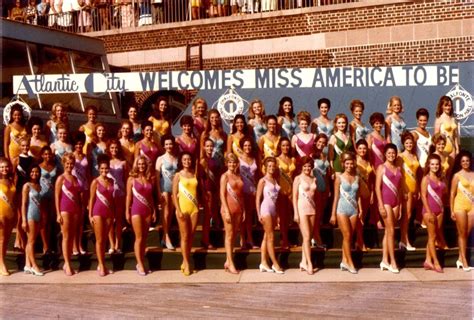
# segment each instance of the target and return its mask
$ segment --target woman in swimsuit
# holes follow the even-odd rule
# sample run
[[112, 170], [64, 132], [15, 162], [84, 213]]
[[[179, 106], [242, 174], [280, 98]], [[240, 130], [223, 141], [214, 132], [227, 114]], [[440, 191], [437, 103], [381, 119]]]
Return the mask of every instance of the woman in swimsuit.
[[336, 175], [334, 186], [334, 199], [332, 213], [330, 222], [334, 225], [338, 224], [343, 236], [342, 251], [342, 260], [339, 267], [343, 271], [348, 271], [353, 274], [357, 274], [358, 272], [354, 265], [351, 254], [352, 240], [353, 233], [356, 229], [356, 225], [362, 216], [362, 208], [359, 193], [359, 178], [356, 169], [356, 156], [351, 152], [346, 152], [341, 156], [342, 164], [344, 168], [344, 172]]
[[298, 124], [300, 131], [299, 133], [294, 135], [291, 141], [292, 147], [296, 152], [297, 158], [300, 159], [306, 156], [306, 157], [310, 156], [313, 152], [314, 142], [315, 138], [315, 134], [309, 132], [309, 127], [311, 120], [310, 114], [306, 111], [300, 111], [297, 115]]
[[414, 138], [415, 145], [416, 149], [416, 153], [421, 169], [424, 169], [427, 157], [428, 157], [431, 144], [431, 139], [432, 139], [431, 135], [427, 129], [426, 130], [427, 126], [429, 117], [429, 112], [424, 108], [419, 108], [416, 113], [417, 123], [417, 127], [411, 132]]
[[147, 157], [139, 155], [136, 159], [127, 181], [125, 213], [127, 222], [131, 224], [135, 235], [134, 252], [137, 261], [136, 270], [139, 275], [144, 276], [149, 273], [145, 268], [145, 251], [147, 238], [150, 224], [156, 220], [155, 206], [153, 194], [154, 180], [152, 173], [152, 165]]
[[132, 132], [132, 123], [127, 120], [122, 121], [118, 136], [122, 153], [124, 158], [127, 162], [128, 167], [130, 168], [133, 166], [135, 147], [135, 143], [133, 139]]
[[439, 155], [441, 159], [441, 166], [442, 172], [448, 182], [451, 178], [451, 172], [454, 164], [454, 160], [445, 150], [448, 139], [440, 133], [436, 133], [432, 138], [432, 142], [434, 146], [435, 151], [432, 153]]
[[43, 124], [41, 119], [36, 117], [32, 117], [27, 124], [27, 132], [30, 137], [30, 151], [32, 155], [36, 161], [41, 161], [41, 151], [43, 147], [48, 145], [48, 143], [42, 134]]
[[383, 239], [383, 258], [380, 267], [382, 271], [386, 269], [393, 273], [399, 273], [395, 257], [394, 240], [394, 226], [400, 215], [400, 208], [402, 195], [401, 184], [402, 175], [400, 169], [396, 166], [397, 148], [395, 144], [389, 143], [384, 147], [385, 163], [379, 166], [376, 172], [376, 176], [375, 189], [379, 211], [385, 226], [385, 231]]
[[237, 275], [239, 272], [236, 268], [233, 259], [233, 251], [235, 239], [235, 236], [241, 224], [241, 221], [245, 216], [244, 212], [243, 181], [239, 173], [239, 160], [232, 152], [226, 155], [226, 165], [228, 169], [220, 178], [220, 191], [221, 213], [224, 224], [225, 234], [225, 241], [226, 261], [224, 265], [224, 270]]
[[192, 112], [194, 132], [194, 136], [200, 141], [200, 139], [201, 135], [205, 128], [207, 109], [208, 108], [207, 103], [204, 98], [198, 97], [194, 100], [192, 107]]
[[446, 144], [444, 152], [449, 156], [453, 158], [457, 155], [459, 151], [460, 141], [457, 122], [454, 116], [454, 111], [452, 99], [446, 96], [442, 96], [439, 100], [436, 111], [436, 119], [434, 125], [434, 134], [440, 133], [446, 137]]
[[372, 127], [373, 131], [367, 136], [367, 140], [369, 147], [369, 152], [370, 150], [369, 158], [374, 169], [377, 170], [380, 165], [384, 163], [384, 158], [383, 151], [387, 142], [385, 138], [382, 134], [382, 130], [384, 127], [385, 119], [382, 113], [376, 112], [370, 116], [369, 122]]
[[456, 269], [461, 268], [466, 272], [474, 269], [473, 267], [470, 267], [466, 257], [466, 253], [468, 238], [474, 224], [474, 172], [471, 171], [472, 154], [465, 150], [461, 150], [456, 159], [455, 173], [452, 180], [451, 185], [450, 200], [451, 216], [452, 220], [456, 223], [458, 235], [459, 256], [456, 262]]
[[14, 201], [16, 190], [12, 177], [12, 173], [11, 164], [7, 158], [0, 158], [0, 275], [5, 276], [9, 276], [10, 274], [7, 269], [5, 262], [6, 253], [11, 233], [16, 221], [16, 209]]
[[[94, 137], [90, 144], [89, 144], [87, 153], [88, 157], [91, 161], [91, 165], [92, 177], [95, 178], [99, 176], [98, 165], [98, 156], [106, 153], [108, 140], [107, 142], [105, 125], [101, 124], [102, 123], [97, 123], [95, 127]], [[87, 138], [86, 141], [87, 143]]]
[[160, 137], [166, 134], [171, 134], [171, 122], [169, 118], [170, 108], [169, 108], [167, 99], [163, 97], [158, 97], [155, 104], [153, 104], [153, 113], [148, 119], [148, 121], [152, 122], [154, 135], [154, 139], [158, 142]]
[[143, 137], [141, 123], [138, 118], [138, 109], [135, 105], [131, 105], [133, 106], [130, 106], [127, 114], [128, 114], [128, 120], [132, 125], [131, 130], [131, 134], [133, 142], [136, 143], [142, 139]]
[[68, 132], [69, 128], [69, 124], [66, 106], [60, 102], [57, 102], [53, 104], [51, 112], [51, 116], [50, 120], [48, 120], [46, 128], [46, 136], [49, 140], [49, 143], [55, 143], [58, 139], [58, 124], [62, 123]]
[[51, 245], [54, 251], [56, 251], [57, 245], [55, 240], [51, 239], [51, 235], [58, 235], [57, 224], [54, 223], [56, 210], [55, 206], [54, 195], [55, 193], [54, 188], [57, 176], [58, 176], [58, 169], [56, 165], [54, 156], [50, 147], [46, 146], [41, 149], [41, 155], [42, 161], [39, 165], [41, 172], [40, 184], [41, 186], [41, 194], [43, 201], [41, 201], [41, 216], [40, 233], [43, 245], [43, 252], [44, 254], [48, 253]]
[[340, 158], [343, 152], [352, 151], [354, 149], [351, 138], [347, 135], [348, 121], [346, 114], [337, 114], [334, 120], [335, 129], [334, 134], [330, 137], [329, 142], [329, 157], [331, 166], [335, 172], [343, 172], [342, 162]]
[[[280, 266], [275, 254], [274, 243], [274, 231], [278, 214], [277, 205], [277, 201], [280, 191], [280, 187], [277, 181], [277, 160], [273, 157], [269, 157], [264, 160], [265, 176], [259, 180], [257, 187], [255, 202], [256, 205], [258, 218], [263, 226], [264, 234], [261, 246], [261, 262], [259, 266], [260, 272], [274, 272], [278, 274], [283, 274], [284, 272]], [[269, 257], [272, 263], [271, 269], [268, 264], [268, 259]]]
[[146, 157], [151, 164], [155, 164], [158, 157], [161, 154], [162, 148], [158, 140], [155, 141], [153, 137], [153, 126], [152, 122], [148, 121], [143, 121], [141, 125], [142, 130], [143, 134], [143, 139], [139, 141], [135, 144], [134, 158], [137, 159], [138, 155]]
[[22, 107], [17, 104], [11, 108], [10, 113], [10, 118], [9, 125], [5, 126], [4, 133], [4, 151], [6, 158], [11, 161], [15, 158], [21, 153], [20, 146], [20, 140], [27, 136], [26, 126], [26, 119], [23, 114]]
[[296, 161], [294, 157], [292, 157], [291, 143], [289, 139], [284, 137], [280, 139], [280, 142], [278, 151], [279, 155], [277, 161], [280, 174], [279, 175], [279, 184], [281, 188], [281, 195], [278, 199], [278, 205], [281, 209], [279, 212], [279, 219], [281, 243], [281, 249], [289, 249], [288, 231], [290, 224], [290, 218], [293, 210], [292, 199], [292, 193], [293, 179], [296, 169]]
[[169, 235], [169, 231], [172, 218], [173, 207], [172, 196], [172, 185], [174, 177], [178, 167], [178, 160], [175, 154], [175, 138], [171, 135], [163, 135], [161, 143], [164, 147], [165, 153], [157, 159], [155, 166], [156, 173], [156, 177], [158, 180], [159, 190], [161, 194], [159, 198], [160, 198], [162, 217], [161, 217], [163, 232], [163, 236], [160, 244], [170, 250], [176, 250], [172, 243]]
[[55, 204], [57, 216], [57, 222], [60, 224], [62, 232], [62, 251], [64, 259], [64, 263], [63, 270], [67, 276], [71, 276], [76, 272], [72, 270], [71, 261], [71, 257], [75, 231], [77, 227], [78, 221], [83, 209], [81, 203], [81, 188], [77, 178], [72, 175], [72, 171], [74, 167], [75, 161], [74, 155], [71, 153], [66, 153], [62, 158], [64, 170], [64, 173], [57, 178], [55, 186]]
[[311, 124], [311, 132], [316, 134], [320, 134], [322, 133], [329, 137], [333, 134], [334, 125], [332, 120], [328, 116], [331, 107], [331, 103], [329, 99], [325, 98], [322, 98], [317, 101], [317, 105], [319, 110], [320, 116], [316, 118], [314, 118]]
[[257, 144], [260, 139], [267, 131], [267, 127], [265, 121], [266, 114], [265, 113], [265, 108], [263, 102], [258, 99], [254, 99], [250, 104], [248, 115], [248, 124], [251, 132], [253, 132], [255, 144], [256, 142]]
[[179, 150], [179, 154], [186, 152], [191, 154], [195, 160], [198, 158], [200, 154], [198, 140], [194, 135], [193, 130], [194, 126], [194, 122], [192, 117], [188, 115], [183, 115], [180, 120], [180, 125], [182, 130], [182, 134], [176, 138], [176, 143]]
[[204, 144], [207, 139], [211, 139], [214, 143], [213, 153], [212, 157], [218, 161], [221, 171], [224, 167], [224, 156], [226, 145], [227, 139], [227, 135], [223, 129], [222, 122], [219, 111], [216, 109], [211, 109], [208, 113], [207, 119], [204, 131], [201, 135], [200, 148], [201, 152], [201, 156], [203, 156], [204, 150]]
[[94, 141], [95, 134], [96, 130], [97, 120], [97, 115], [98, 111], [96, 106], [91, 105], [86, 107], [85, 112], [87, 116], [87, 122], [79, 127], [79, 131], [84, 133], [86, 137], [86, 139], [83, 152], [87, 154], [88, 146], [89, 144]]
[[444, 273], [437, 256], [435, 245], [436, 241], [444, 241], [444, 237], [438, 238], [442, 232], [444, 206], [443, 201], [447, 192], [446, 182], [442, 174], [441, 165], [441, 160], [439, 156], [435, 154], [431, 154], [428, 158], [421, 183], [421, 199], [423, 203], [423, 209], [422, 213], [424, 222], [428, 229], [428, 241], [426, 251], [426, 258], [423, 265], [426, 270], [433, 270], [439, 273]]
[[294, 221], [299, 224], [300, 231], [303, 239], [302, 248], [302, 259], [299, 265], [301, 271], [306, 271], [311, 276], [314, 272], [311, 254], [311, 240], [315, 222], [316, 211], [315, 194], [317, 189], [316, 178], [311, 174], [314, 166], [313, 158], [305, 156], [301, 158], [302, 173], [295, 178], [293, 185], [293, 199]]
[[406, 124], [401, 114], [404, 110], [401, 98], [396, 96], [392, 96], [389, 101], [387, 108], [387, 116], [385, 120], [385, 130], [387, 141], [392, 143], [396, 145], [399, 153], [403, 151], [403, 144], [401, 140], [402, 133], [406, 130]]
[[112, 139], [114, 140], [109, 141], [107, 152], [110, 157], [110, 164], [108, 177], [113, 180], [114, 188], [113, 194], [114, 202], [114, 208], [113, 215], [108, 234], [110, 246], [109, 253], [122, 253], [121, 248], [122, 231], [123, 221], [125, 213], [126, 183], [129, 171], [129, 167], [127, 161], [124, 159], [121, 146], [118, 140]]
[[[106, 276], [109, 272], [105, 266], [105, 247], [107, 240], [107, 234], [113, 219], [116, 206], [114, 194], [114, 180], [108, 177], [110, 166], [110, 160], [108, 156], [104, 154], [98, 157], [99, 176], [92, 181], [90, 188], [89, 215], [89, 220], [94, 232], [96, 241], [95, 246], [98, 263], [97, 271], [100, 277]], [[118, 148], [117, 143], [114, 148]]]
[[277, 133], [277, 118], [273, 115], [269, 115], [266, 119], [267, 133], [263, 134], [258, 142], [260, 153], [260, 159], [264, 159], [267, 157], [276, 157], [279, 143], [281, 137]]
[[192, 271], [190, 264], [190, 256], [192, 245], [194, 235], [198, 220], [198, 216], [200, 203], [198, 197], [198, 180], [196, 174], [196, 169], [195, 160], [189, 152], [183, 152], [180, 157], [178, 164], [178, 171], [175, 175], [173, 180], [172, 193], [173, 202], [176, 209], [176, 215], [178, 222], [180, 233], [181, 245], [181, 249], [183, 260], [181, 267], [181, 271], [185, 276], [189, 276]]
[[362, 214], [356, 226], [357, 237], [356, 244], [356, 248], [365, 252], [367, 251], [363, 237], [363, 227], [365, 223], [367, 211], [372, 210], [374, 202], [374, 192], [375, 172], [368, 158], [368, 152], [369, 148], [366, 139], [360, 139], [356, 144], [357, 158], [356, 156], [357, 173], [359, 177], [359, 193], [362, 210]]
[[279, 108], [277, 116], [278, 116], [278, 124], [280, 127], [281, 131], [280, 133], [282, 137], [287, 137], [291, 140], [295, 132], [297, 125], [296, 121], [294, 119], [295, 116], [293, 106], [293, 102], [291, 98], [285, 96], [280, 100], [279, 104]]
[[328, 143], [329, 138], [323, 133], [316, 135], [312, 156], [314, 162], [313, 175], [316, 179], [317, 191], [315, 196], [316, 203], [319, 203], [316, 207], [316, 213], [314, 227], [311, 242], [312, 246], [316, 247], [316, 248], [325, 250], [327, 247], [322, 241], [320, 232], [320, 228], [323, 221], [323, 217], [330, 202], [329, 200], [331, 195], [330, 184], [332, 173], [332, 169], [328, 160], [327, 154], [324, 151]]
[[40, 209], [42, 200], [42, 196], [40, 183], [41, 171], [39, 165], [33, 165], [29, 171], [29, 182], [24, 185], [22, 191], [22, 204], [21, 208], [22, 218], [22, 228], [28, 237], [25, 252], [25, 261], [24, 272], [38, 276], [43, 276], [44, 274], [40, 270], [36, 262], [34, 253], [35, 243], [38, 234], [41, 218], [41, 214]]
[[207, 139], [204, 143], [204, 153], [200, 160], [199, 168], [201, 184], [203, 188], [204, 202], [204, 213], [202, 225], [202, 238], [201, 243], [204, 248], [208, 249], [212, 249], [216, 248], [210, 243], [210, 225], [211, 219], [216, 222], [217, 218], [216, 214], [218, 210], [217, 205], [218, 203], [216, 195], [219, 194], [219, 184], [221, 173], [221, 169], [220, 165], [216, 159], [212, 157], [214, 148], [214, 143], [212, 139]]
[[355, 118], [350, 122], [349, 130], [353, 145], [355, 146], [358, 141], [362, 139], [366, 139], [370, 131], [369, 128], [364, 125], [362, 121], [362, 116], [365, 108], [364, 103], [360, 100], [351, 100], [350, 107], [351, 112]]
[[56, 165], [61, 173], [64, 169], [62, 164], [63, 164], [62, 157], [67, 153], [73, 152], [72, 145], [68, 143], [68, 134], [67, 127], [63, 123], [59, 123], [56, 127], [57, 131], [56, 132], [56, 140], [50, 146], [52, 151], [55, 156], [56, 160]]
[[245, 116], [241, 114], [235, 115], [231, 129], [231, 133], [228, 137], [227, 142], [227, 149], [226, 154], [231, 152], [235, 154], [239, 159], [243, 152], [240, 146], [240, 140], [245, 137], [249, 135], [247, 125], [245, 120]]
[[416, 199], [419, 199], [419, 192], [418, 177], [420, 177], [419, 170], [419, 163], [415, 153], [415, 144], [413, 135], [407, 131], [402, 134], [401, 141], [404, 147], [404, 151], [398, 154], [397, 165], [401, 168], [402, 174], [402, 186], [403, 190], [402, 215], [400, 221], [400, 236], [399, 249], [403, 248], [409, 251], [414, 251], [415, 247], [411, 246], [408, 237], [408, 229]]
[[[82, 203], [87, 204], [89, 201], [89, 190], [91, 177], [90, 176], [90, 169], [89, 162], [87, 157], [83, 151], [86, 140], [86, 136], [84, 132], [78, 131], [74, 136], [73, 140], [75, 163], [72, 175], [76, 177], [81, 188], [82, 194]], [[83, 231], [84, 221], [84, 212], [81, 212], [80, 216], [78, 217], [78, 221], [73, 243], [73, 255], [84, 254], [87, 252], [83, 249], [82, 242]]]
[[259, 170], [258, 169], [259, 165], [253, 149], [252, 139], [248, 136], [244, 136], [240, 141], [239, 149], [243, 150], [239, 158], [240, 171], [244, 184], [243, 190], [244, 194], [245, 217], [243, 218], [240, 232], [241, 238], [241, 248], [250, 248], [254, 249], [259, 248], [254, 244], [252, 230], [255, 208], [253, 205], [255, 203], [256, 183], [258, 179]]

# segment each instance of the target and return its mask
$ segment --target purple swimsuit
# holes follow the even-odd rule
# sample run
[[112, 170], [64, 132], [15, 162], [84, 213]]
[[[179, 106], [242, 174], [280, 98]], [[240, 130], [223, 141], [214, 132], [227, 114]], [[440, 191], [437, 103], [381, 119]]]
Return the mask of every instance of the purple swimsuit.
[[158, 148], [154, 145], [153, 145], [150, 147], [149, 147], [143, 143], [141, 143], [140, 146], [140, 154], [144, 156], [153, 164], [155, 163], [157, 158], [159, 154], [159, 152]]
[[131, 215], [136, 215], [147, 216], [152, 213], [153, 194], [152, 196], [152, 184], [148, 182], [142, 184], [134, 178], [132, 187], [133, 199], [132, 197]]
[[309, 156], [312, 152], [313, 150], [314, 140], [315, 138], [313, 134], [311, 138], [310, 138], [308, 142], [305, 143], [304, 141], [300, 139], [298, 135], [296, 135], [297, 140], [296, 141], [297, 149], [299, 157]]
[[184, 152], [188, 152], [189, 153], [195, 157], [197, 156], [197, 140], [193, 138], [193, 142], [189, 145], [187, 144], [178, 137], [176, 140], [176, 142], [178, 145], [180, 154]]
[[82, 191], [80, 185], [75, 183], [70, 182], [68, 179], [64, 178], [63, 183], [61, 188], [60, 199], [60, 212], [67, 212], [73, 214], [80, 214], [81, 209], [80, 202], [80, 192]]
[[[433, 214], [437, 215], [441, 214], [444, 210], [443, 198], [443, 194], [446, 188], [446, 184], [442, 181], [438, 183], [428, 178], [428, 182], [427, 199], [430, 210]], [[422, 214], [428, 213], [423, 205]]]
[[280, 189], [280, 186], [276, 182], [274, 184], [265, 178], [265, 184], [263, 190], [263, 200], [261, 204], [260, 211], [261, 216], [269, 216], [275, 217], [277, 213], [276, 204]]
[[371, 147], [371, 156], [372, 164], [375, 170], [379, 167], [378, 166], [384, 163], [384, 155], [383, 155], [385, 144], [386, 146], [386, 141], [384, 140], [380, 140], [374, 137], [373, 138], [373, 144]]
[[392, 207], [396, 207], [400, 204], [399, 201], [398, 192], [400, 192], [401, 182], [401, 176], [402, 178], [401, 172], [399, 168], [397, 168], [395, 173], [394, 173], [384, 165], [384, 171], [382, 179], [383, 179], [382, 184], [382, 200], [384, 205], [388, 205]]
[[113, 217], [112, 205], [114, 200], [113, 194], [114, 190], [113, 182], [107, 187], [103, 186], [100, 182], [97, 183], [96, 198], [93, 207], [92, 212], [93, 216], [98, 216], [102, 217], [107, 218]]

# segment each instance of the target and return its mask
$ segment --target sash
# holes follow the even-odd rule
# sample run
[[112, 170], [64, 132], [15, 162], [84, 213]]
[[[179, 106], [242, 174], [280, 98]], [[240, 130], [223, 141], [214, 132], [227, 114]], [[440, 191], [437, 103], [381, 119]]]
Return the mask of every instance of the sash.
[[208, 168], [207, 173], [209, 180], [211, 180], [211, 181], [214, 185], [216, 182], [216, 178], [213, 172], [211, 171], [213, 170], [209, 170]]
[[439, 196], [431, 186], [429, 182], [428, 185], [427, 189], [428, 193], [434, 200], [440, 208], [442, 208], [444, 207], [442, 199]]
[[132, 193], [135, 198], [141, 203], [151, 210], [152, 208], [151, 204], [149, 203], [147, 199], [138, 192], [134, 186], [132, 186]]
[[108, 208], [106, 209], [110, 209], [110, 203], [107, 199], [104, 194], [103, 194], [98, 190], [98, 186], [96, 190], [96, 195], [99, 200]]
[[268, 156], [265, 156], [265, 158], [269, 156], [272, 157], [276, 156], [275, 155], [275, 154], [274, 150], [269, 147], [265, 142], [264, 144], [264, 154], [268, 154]]
[[[275, 192], [267, 191], [268, 198], [269, 197], [272, 201], [275, 206], [278, 198], [278, 195], [279, 191]], [[273, 185], [275, 190], [276, 190], [276, 185], [270, 182], [266, 179], [265, 178], [266, 183], [272, 184]]]
[[12, 211], [14, 210], [13, 205], [9, 200], [5, 193], [1, 190], [0, 191], [0, 199], [4, 201]]
[[311, 206], [314, 209], [316, 209], [316, 205], [313, 199], [309, 197], [307, 193], [305, 191], [301, 191], [300, 189], [300, 193]]
[[376, 142], [372, 143], [372, 151], [374, 152], [378, 159], [380, 159], [383, 163], [384, 157], [384, 156], [382, 152], [375, 143]]
[[337, 146], [337, 141], [334, 145], [334, 149], [337, 154], [337, 155], [341, 155], [343, 152], [343, 150], [339, 148], [338, 144]]
[[464, 195], [472, 202], [474, 202], [474, 195], [465, 187], [463, 185], [460, 180], [458, 183], [458, 188], [462, 193]]
[[41, 177], [40, 180], [40, 184], [41, 184], [45, 185], [46, 189], [51, 190], [53, 188], [53, 184], [51, 183], [50, 179], [44, 178], [46, 177]]
[[233, 138], [232, 149], [235, 155], [239, 157], [239, 156], [243, 154], [243, 150], [239, 147]]
[[292, 181], [291, 179], [287, 173], [283, 171], [280, 171], [280, 176], [290, 185], [290, 189], [292, 185]]
[[172, 182], [173, 178], [173, 177], [172, 173], [169, 170], [165, 169], [162, 165], [162, 169], [161, 172], [164, 178], [165, 178], [169, 181]]
[[398, 195], [397, 189], [393, 183], [387, 177], [384, 172], [383, 177], [383, 183], [389, 188], [392, 193], [396, 196]]
[[357, 212], [358, 210], [358, 205], [354, 198], [353, 198], [345, 191], [341, 189], [340, 188], [340, 193], [341, 195], [347, 203], [349, 203], [353, 208], [353, 210]]
[[411, 169], [406, 163], [404, 160], [403, 166], [402, 166], [404, 171], [412, 180], [416, 182], [416, 178], [415, 174]]
[[[30, 199], [29, 200], [38, 208], [40, 208], [40, 202], [37, 197], [32, 196], [28, 198]], [[31, 185], [30, 184], [30, 189], [34, 188]], [[40, 194], [40, 192], [37, 193]]]
[[17, 169], [22, 176], [26, 177], [27, 175], [26, 171], [18, 164], [17, 167]]
[[178, 185], [179, 189], [179, 191], [183, 193], [186, 198], [193, 203], [193, 205], [197, 208], [199, 208], [198, 202], [196, 198], [188, 191], [180, 181]]
[[239, 198], [228, 182], [227, 181], [226, 189], [228, 193], [236, 202], [242, 208], [243, 208], [242, 204]]
[[74, 195], [65, 185], [65, 183], [63, 183], [61, 187], [61, 189], [65, 196], [71, 201], [75, 203], [76, 201], [76, 199]]
[[255, 191], [255, 187], [254, 178], [250, 176], [248, 172], [245, 171], [247, 170], [241, 170], [240, 172], [243, 179], [246, 180], [247, 183], [250, 187], [251, 192]]

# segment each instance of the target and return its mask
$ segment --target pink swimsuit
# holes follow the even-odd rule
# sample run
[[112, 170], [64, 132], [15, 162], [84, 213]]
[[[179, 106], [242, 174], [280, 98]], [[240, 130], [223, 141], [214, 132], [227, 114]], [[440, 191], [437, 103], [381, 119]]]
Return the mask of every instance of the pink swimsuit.
[[388, 205], [392, 207], [395, 207], [399, 205], [399, 201], [398, 192], [400, 192], [401, 184], [401, 177], [402, 177], [400, 169], [397, 167], [395, 174], [389, 169], [384, 165], [384, 171], [382, 179], [383, 179], [382, 184], [382, 200], [384, 205]]
[[384, 154], [384, 148], [386, 144], [386, 140], [380, 140], [374, 137], [373, 138], [373, 144], [371, 148], [371, 161], [373, 166], [375, 170], [379, 167], [378, 166], [384, 163], [384, 157], [383, 152]]
[[270, 216], [275, 217], [277, 213], [276, 207], [276, 203], [279, 195], [280, 187], [276, 182], [274, 184], [265, 178], [265, 184], [263, 190], [263, 200], [261, 204], [260, 211], [261, 216]]
[[178, 143], [180, 153], [187, 152], [194, 156], [195, 158], [197, 155], [197, 140], [195, 139], [192, 140], [194, 141], [190, 144], [189, 145], [179, 138], [177, 138], [176, 141], [177, 145]]
[[307, 215], [316, 215], [316, 206], [314, 200], [315, 193], [317, 188], [316, 183], [316, 179], [313, 178], [311, 183], [308, 183], [301, 178], [298, 188], [298, 200], [297, 205], [300, 216]]
[[153, 145], [150, 147], [149, 147], [143, 143], [141, 143], [140, 146], [141, 147], [140, 154], [144, 156], [153, 164], [155, 163], [157, 158], [159, 154], [159, 152], [158, 147], [157, 149], [155, 145]]
[[152, 213], [152, 203], [153, 198], [152, 191], [152, 184], [148, 182], [144, 184], [142, 184], [138, 181], [134, 179], [132, 189], [133, 196], [132, 201], [131, 211], [131, 215], [138, 215], [147, 216]]
[[[437, 216], [442, 213], [443, 213], [444, 209], [443, 198], [443, 194], [446, 188], [446, 184], [442, 181], [438, 183], [428, 178], [428, 182], [427, 199], [429, 207], [431, 212]], [[428, 212], [423, 205], [422, 214], [426, 214]]]
[[300, 139], [298, 135], [296, 135], [297, 140], [296, 141], [297, 148], [298, 154], [301, 157], [308, 156], [312, 153], [314, 144], [314, 140], [315, 138], [313, 134], [311, 138], [310, 138], [308, 142], [305, 143], [304, 141]]
[[67, 212], [73, 214], [81, 214], [80, 197], [80, 192], [82, 191], [80, 185], [69, 181], [68, 179], [64, 178], [63, 183], [61, 188], [60, 199], [60, 212]]
[[106, 218], [110, 218], [113, 217], [112, 205], [114, 200], [113, 194], [114, 192], [114, 187], [112, 183], [107, 187], [103, 186], [99, 181], [97, 184], [96, 197], [93, 208], [92, 212], [93, 216], [98, 216]]

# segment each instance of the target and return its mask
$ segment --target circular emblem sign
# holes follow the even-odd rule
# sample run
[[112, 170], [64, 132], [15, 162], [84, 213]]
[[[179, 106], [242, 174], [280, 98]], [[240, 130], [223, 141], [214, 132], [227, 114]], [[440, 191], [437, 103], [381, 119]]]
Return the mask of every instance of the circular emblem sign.
[[26, 120], [30, 119], [31, 113], [31, 109], [28, 104], [20, 100], [16, 100], [9, 102], [5, 107], [3, 111], [3, 120], [5, 125], [7, 125], [10, 123], [10, 119], [11, 109], [13, 106], [18, 105], [22, 108], [23, 114]]
[[242, 114], [244, 110], [244, 101], [234, 90], [230, 89], [225, 93], [221, 96], [217, 102], [217, 108], [223, 119], [230, 121], [234, 119], [237, 114]]
[[445, 95], [449, 97], [453, 100], [454, 114], [458, 121], [464, 119], [468, 117], [472, 114], [473, 108], [473, 100], [471, 94], [458, 84]]

